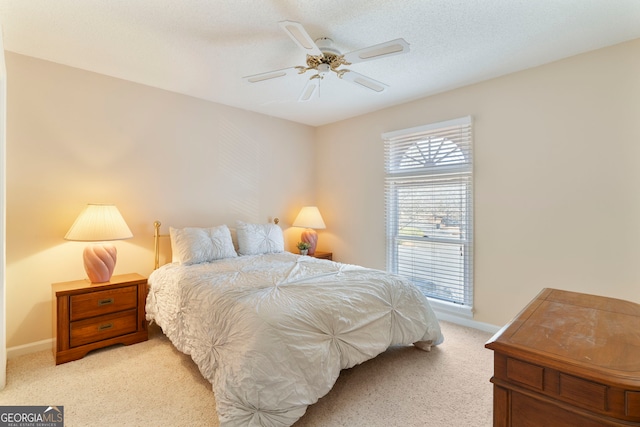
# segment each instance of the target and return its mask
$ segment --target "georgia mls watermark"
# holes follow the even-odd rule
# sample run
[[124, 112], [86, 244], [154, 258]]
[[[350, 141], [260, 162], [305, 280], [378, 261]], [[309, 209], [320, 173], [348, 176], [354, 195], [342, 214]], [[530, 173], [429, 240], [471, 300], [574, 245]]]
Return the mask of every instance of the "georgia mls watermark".
[[0, 427], [64, 427], [64, 410], [63, 406], [0, 406]]

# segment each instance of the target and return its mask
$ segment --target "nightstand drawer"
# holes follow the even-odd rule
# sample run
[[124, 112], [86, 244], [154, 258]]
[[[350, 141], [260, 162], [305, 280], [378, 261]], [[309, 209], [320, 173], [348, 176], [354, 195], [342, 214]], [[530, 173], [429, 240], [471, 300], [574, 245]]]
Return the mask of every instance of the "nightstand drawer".
[[95, 292], [71, 296], [70, 301], [70, 320], [74, 321], [124, 310], [129, 309], [136, 308], [137, 300], [137, 286], [126, 287]]
[[72, 322], [70, 326], [70, 347], [75, 347], [94, 342], [129, 333], [135, 332], [137, 328], [137, 312], [135, 308], [127, 311], [79, 321]]

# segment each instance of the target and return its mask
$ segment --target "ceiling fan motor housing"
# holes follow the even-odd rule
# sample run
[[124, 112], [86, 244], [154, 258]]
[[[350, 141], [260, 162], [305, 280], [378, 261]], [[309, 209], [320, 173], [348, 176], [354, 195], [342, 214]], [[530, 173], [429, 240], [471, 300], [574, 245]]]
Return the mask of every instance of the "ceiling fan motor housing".
[[323, 54], [336, 55], [336, 56], [341, 55], [340, 51], [333, 46], [333, 40], [327, 37], [322, 37], [315, 40], [315, 42], [318, 47]]

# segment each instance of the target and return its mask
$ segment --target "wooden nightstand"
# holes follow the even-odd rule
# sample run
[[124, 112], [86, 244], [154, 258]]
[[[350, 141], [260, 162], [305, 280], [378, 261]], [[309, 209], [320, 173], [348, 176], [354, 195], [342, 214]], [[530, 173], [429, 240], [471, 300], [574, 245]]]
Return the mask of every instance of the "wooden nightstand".
[[148, 339], [145, 309], [147, 290], [147, 278], [134, 273], [112, 277], [110, 282], [92, 284], [87, 280], [82, 280], [52, 284], [53, 308], [53, 349], [56, 365], [82, 358], [90, 351], [115, 344], [134, 344]]
[[309, 255], [311, 256], [319, 259], [323, 259], [332, 260], [332, 252], [326, 252], [316, 251], [313, 255]]

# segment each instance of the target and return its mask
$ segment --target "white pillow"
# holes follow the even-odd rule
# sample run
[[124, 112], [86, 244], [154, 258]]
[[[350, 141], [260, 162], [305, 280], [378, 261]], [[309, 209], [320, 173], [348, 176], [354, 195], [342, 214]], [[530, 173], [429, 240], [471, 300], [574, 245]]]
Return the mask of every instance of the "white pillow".
[[226, 225], [222, 225], [217, 227], [205, 228], [188, 227], [180, 229], [170, 227], [170, 235], [173, 261], [181, 264], [188, 265], [202, 263], [232, 257], [237, 257], [232, 241], [230, 231]]
[[284, 239], [282, 230], [277, 224], [251, 224], [237, 221], [236, 228], [238, 247], [238, 251], [240, 255], [253, 255], [271, 253], [277, 253], [284, 252]]

